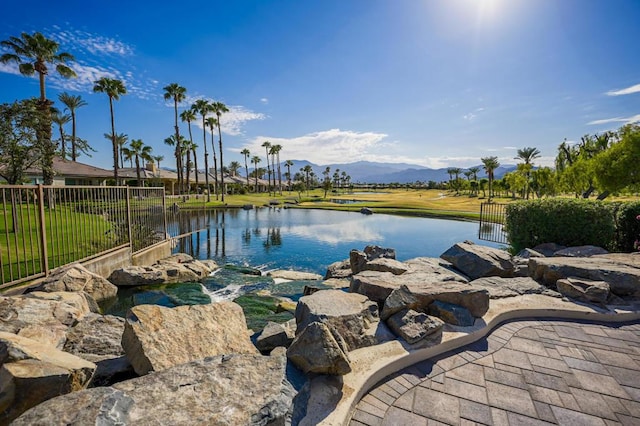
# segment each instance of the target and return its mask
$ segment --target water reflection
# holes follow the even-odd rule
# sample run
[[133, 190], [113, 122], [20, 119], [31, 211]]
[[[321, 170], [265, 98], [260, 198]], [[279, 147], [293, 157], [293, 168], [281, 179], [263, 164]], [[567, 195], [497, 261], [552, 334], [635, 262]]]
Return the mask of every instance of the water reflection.
[[239, 209], [179, 212], [168, 216], [168, 225], [172, 236], [200, 230], [180, 239], [175, 251], [185, 252], [199, 259], [213, 259], [222, 264], [228, 263], [259, 267], [266, 269], [278, 268], [303, 270], [323, 274], [330, 263], [347, 258], [351, 249], [356, 248], [361, 249], [370, 243], [396, 248], [399, 260], [422, 256], [437, 257], [457, 241], [470, 240], [496, 247], [500, 244], [481, 242], [478, 238], [478, 223], [436, 219], [402, 217], [387, 215], [364, 216], [358, 213], [317, 210], [260, 208], [247, 211]]

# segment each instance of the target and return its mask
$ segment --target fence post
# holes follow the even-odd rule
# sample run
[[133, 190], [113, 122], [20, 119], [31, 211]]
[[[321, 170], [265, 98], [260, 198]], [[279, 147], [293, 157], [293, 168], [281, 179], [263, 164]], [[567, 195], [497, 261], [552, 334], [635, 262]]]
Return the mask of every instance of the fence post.
[[163, 186], [162, 191], [162, 201], [163, 221], [163, 225], [164, 233], [163, 240], [167, 240], [168, 231], [167, 227], [166, 206], [165, 190]]
[[134, 249], [133, 245], [132, 234], [131, 223], [132, 225], [131, 217], [131, 213], [130, 198], [131, 194], [130, 189], [128, 186], [125, 187], [126, 191], [126, 205], [127, 223], [128, 231], [129, 243], [132, 253]]
[[45, 276], [48, 276], [49, 272], [48, 254], [47, 245], [47, 240], [45, 220], [44, 201], [44, 193], [42, 184], [38, 184], [37, 187], [38, 194], [39, 220], [40, 229], [41, 247], [41, 254], [42, 258], [41, 265]]

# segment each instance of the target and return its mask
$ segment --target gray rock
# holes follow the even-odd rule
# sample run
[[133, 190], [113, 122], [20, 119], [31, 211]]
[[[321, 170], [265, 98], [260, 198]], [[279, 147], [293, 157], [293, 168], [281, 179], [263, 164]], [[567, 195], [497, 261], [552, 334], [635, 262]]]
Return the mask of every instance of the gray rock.
[[516, 277], [512, 278], [490, 277], [480, 278], [470, 283], [476, 287], [488, 290], [490, 298], [493, 299], [512, 297], [528, 294], [541, 294], [553, 297], [561, 297], [558, 293], [537, 282], [533, 279], [529, 277]]
[[55, 398], [28, 411], [15, 421], [14, 425], [95, 425], [160, 424], [183, 425], [189, 424], [216, 425], [284, 425], [291, 416], [291, 406], [295, 391], [286, 379], [286, 360], [283, 356], [237, 355], [227, 355], [208, 358], [176, 366], [166, 370], [106, 387], [90, 389]]
[[354, 249], [350, 251], [350, 265], [352, 274], [356, 274], [364, 270], [365, 265], [368, 261], [367, 254], [362, 251], [356, 250]]
[[406, 285], [401, 285], [400, 288], [393, 290], [390, 295], [386, 299], [380, 315], [381, 319], [386, 321], [388, 318], [397, 313], [404, 310], [410, 309], [412, 310], [418, 308], [419, 304], [418, 299], [414, 296]]
[[590, 245], [570, 247], [554, 252], [553, 257], [590, 257], [595, 255], [599, 255], [608, 254], [608, 251], [600, 247]]
[[341, 279], [351, 277], [352, 273], [351, 267], [349, 259], [341, 261], [335, 262], [331, 264], [327, 268], [327, 270], [324, 278], [327, 279], [336, 278]]
[[529, 268], [532, 278], [542, 282], [548, 286], [555, 287], [558, 280], [570, 277], [575, 277], [587, 279], [594, 281], [604, 281], [609, 284], [612, 293], [618, 296], [631, 296], [640, 294], [640, 268], [633, 265], [640, 257], [629, 254], [621, 256], [604, 255], [584, 258], [576, 257], [533, 258], [529, 260]]
[[437, 258], [420, 257], [408, 260], [404, 263], [410, 267], [412, 272], [418, 272], [431, 274], [434, 276], [433, 281], [454, 281], [466, 283], [470, 280], [465, 275], [458, 271], [448, 262], [443, 259]]
[[467, 284], [454, 281], [433, 281], [439, 277], [429, 273], [416, 272], [412, 273], [407, 273], [397, 276], [387, 272], [364, 271], [353, 277], [351, 291], [366, 295], [370, 299], [383, 305], [383, 312], [385, 301], [393, 291], [405, 285], [410, 293], [418, 300], [418, 304], [414, 309], [419, 310], [425, 308], [435, 300], [458, 304], [470, 310], [475, 317], [482, 317], [487, 311], [489, 307], [489, 292], [485, 289]]
[[96, 368], [94, 364], [75, 356], [27, 338], [10, 333], [0, 332], [0, 354], [2, 354], [0, 372], [0, 424], [7, 424], [30, 408], [59, 395], [80, 390], [87, 386]]
[[284, 323], [277, 323], [269, 321], [256, 340], [256, 347], [262, 352], [269, 352], [278, 347], [289, 347], [295, 336], [296, 324], [295, 319], [292, 319]]
[[129, 266], [112, 271], [108, 279], [109, 281], [119, 287], [150, 285], [166, 283], [167, 279], [166, 272], [162, 270], [148, 266]]
[[379, 321], [378, 306], [363, 295], [345, 292], [338, 290], [321, 290], [311, 295], [300, 298], [297, 306], [295, 315], [297, 326], [297, 334], [301, 333], [308, 325], [314, 322], [325, 323], [343, 338], [347, 345], [348, 351], [362, 347], [378, 344], [375, 334]]
[[524, 259], [528, 259], [532, 257], [545, 257], [545, 255], [533, 249], [530, 248], [526, 248], [522, 250], [515, 256]]
[[313, 286], [305, 285], [303, 289], [303, 296], [308, 296], [313, 294], [319, 291], [323, 289], [317, 286]]
[[346, 344], [341, 337], [331, 326], [321, 322], [312, 322], [305, 327], [296, 337], [287, 351], [287, 357], [294, 365], [305, 373], [314, 373], [336, 375], [344, 375], [351, 371], [350, 361], [347, 352]]
[[110, 282], [120, 287], [150, 285], [166, 283], [197, 282], [210, 275], [219, 266], [213, 261], [199, 261], [186, 254], [180, 253], [160, 260], [151, 266], [129, 266], [115, 270], [111, 274], [108, 278]]
[[444, 325], [443, 321], [435, 317], [431, 317], [424, 313], [420, 313], [410, 309], [406, 309], [392, 315], [387, 321], [387, 324], [396, 335], [402, 338], [409, 344], [414, 344], [435, 333], [441, 332]]
[[383, 272], [390, 272], [396, 275], [400, 275], [408, 271], [410, 267], [403, 263], [394, 259], [382, 257], [372, 260], [367, 262], [364, 266], [364, 270], [369, 270]]
[[361, 207], [360, 213], [364, 214], [365, 215], [371, 215], [373, 214], [373, 210], [367, 207], [363, 207], [362, 209]]
[[92, 296], [94, 300], [100, 301], [112, 298], [117, 295], [117, 287], [104, 278], [97, 274], [91, 272], [79, 263], [74, 263], [61, 268], [46, 278], [37, 286], [27, 291], [58, 292], [66, 291], [71, 292], [84, 292]]
[[534, 247], [533, 250], [542, 254], [546, 257], [551, 257], [555, 254], [554, 253], [560, 250], [562, 250], [566, 248], [566, 246], [561, 245], [554, 243], [543, 243]]
[[369, 261], [380, 258], [396, 259], [396, 254], [395, 249], [391, 248], [385, 248], [375, 245], [369, 245], [365, 247], [364, 251]]
[[323, 281], [322, 284], [327, 287], [335, 289], [348, 289], [350, 286], [350, 279], [331, 278]]
[[475, 322], [475, 318], [469, 311], [469, 310], [461, 306], [451, 303], [444, 302], [436, 300], [429, 307], [429, 314], [435, 316], [452, 325], [465, 326], [473, 326]]
[[573, 277], [568, 277], [568, 278], [558, 280], [556, 284], [558, 291], [563, 295], [576, 300], [584, 302], [606, 303], [610, 294], [610, 285], [603, 281], [595, 281]]
[[194, 305], [169, 308], [153, 305], [140, 305], [132, 307], [127, 316], [121, 345], [137, 374], [143, 375], [153, 371], [159, 371], [183, 363], [211, 356], [234, 353], [255, 354], [257, 350], [250, 340], [243, 311], [239, 305], [231, 302], [221, 302], [207, 305]]
[[491, 276], [512, 277], [514, 273], [514, 265], [508, 252], [502, 250], [484, 246], [468, 242], [463, 242], [456, 244], [443, 253], [440, 257], [449, 262], [458, 270], [463, 273], [471, 279], [475, 279], [483, 277]]

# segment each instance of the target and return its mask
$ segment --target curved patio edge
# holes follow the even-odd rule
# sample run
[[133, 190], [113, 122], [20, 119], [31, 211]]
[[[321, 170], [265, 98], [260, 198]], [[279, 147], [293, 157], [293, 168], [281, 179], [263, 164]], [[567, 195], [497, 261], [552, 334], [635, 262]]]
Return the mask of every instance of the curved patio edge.
[[354, 368], [352, 372], [342, 377], [342, 397], [338, 403], [332, 407], [329, 401], [322, 407], [322, 396], [316, 399], [312, 411], [301, 421], [300, 425], [315, 424], [330, 426], [346, 425], [349, 421], [358, 402], [370, 390], [382, 379], [411, 365], [459, 348], [472, 343], [487, 336], [497, 327], [503, 323], [516, 320], [552, 318], [566, 320], [586, 320], [609, 323], [616, 323], [640, 320], [640, 310], [602, 309], [537, 295], [529, 295], [506, 299], [492, 300], [493, 306], [482, 321], [477, 321], [474, 327], [459, 328], [443, 332], [443, 342], [430, 347], [413, 350], [407, 350], [405, 345], [396, 340], [371, 347], [361, 348], [349, 353]]

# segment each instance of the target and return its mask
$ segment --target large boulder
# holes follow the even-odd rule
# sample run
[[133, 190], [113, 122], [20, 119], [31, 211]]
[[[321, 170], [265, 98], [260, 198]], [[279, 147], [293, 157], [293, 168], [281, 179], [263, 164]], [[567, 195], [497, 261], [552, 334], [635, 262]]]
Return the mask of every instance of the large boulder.
[[15, 426], [30, 425], [98, 425], [157, 424], [186, 425], [190, 424], [213, 425], [251, 425], [255, 426], [284, 425], [291, 414], [292, 400], [296, 392], [286, 379], [286, 358], [281, 356], [240, 355], [236, 354], [212, 357], [179, 365], [163, 371], [118, 383], [112, 386], [85, 390], [50, 400], [28, 411], [15, 421]]
[[121, 344], [122, 337], [124, 330], [124, 319], [116, 316], [91, 313], [82, 318], [74, 327], [67, 330], [66, 339], [63, 350], [91, 362], [95, 363], [97, 367], [90, 386], [102, 386], [117, 381], [135, 376], [132, 365], [126, 357]]
[[[396, 275], [386, 272], [363, 271], [353, 277], [351, 290], [364, 295], [382, 305], [383, 317], [387, 317], [405, 307], [419, 310], [423, 310], [435, 300], [458, 304], [468, 309], [476, 317], [482, 317], [487, 311], [489, 307], [489, 291], [466, 283], [454, 281], [437, 281], [438, 277], [430, 273], [415, 272]], [[396, 290], [400, 291], [401, 287], [418, 301], [417, 304], [404, 306], [394, 302], [392, 312], [388, 311], [392, 306], [387, 305], [385, 310], [385, 301]]]
[[534, 258], [529, 259], [529, 268], [532, 278], [555, 288], [557, 280], [573, 277], [588, 279], [594, 281], [603, 281], [609, 284], [611, 292], [618, 296], [632, 296], [640, 294], [640, 267], [636, 266], [640, 257], [632, 254], [616, 256], [609, 255], [588, 257], [568, 257]]
[[295, 319], [292, 319], [284, 323], [277, 323], [269, 321], [263, 329], [256, 339], [256, 347], [262, 352], [269, 352], [277, 347], [289, 347], [295, 336], [296, 324]]
[[254, 354], [258, 351], [251, 342], [244, 314], [240, 306], [232, 302], [220, 302], [215, 304], [183, 306], [168, 308], [155, 305], [141, 305], [132, 307], [127, 315], [122, 341], [122, 346], [136, 373], [143, 375], [153, 371], [159, 371], [183, 363], [212, 356], [235, 353]]
[[0, 424], [7, 424], [25, 411], [51, 398], [67, 393], [83, 389], [89, 382], [96, 368], [95, 364], [91, 363], [80, 358], [36, 341], [10, 333], [0, 332], [0, 352], [1, 356], [0, 377]]
[[396, 256], [395, 249], [382, 247], [374, 245], [370, 245], [365, 247], [364, 251], [355, 250], [351, 250], [349, 259], [351, 268], [353, 274], [356, 274], [365, 269], [367, 262], [381, 258], [391, 259], [395, 260]]
[[451, 263], [439, 258], [421, 257], [406, 260], [404, 263], [410, 267], [412, 272], [419, 272], [433, 275], [432, 281], [454, 281], [466, 283], [470, 280], [459, 271], [455, 269]]
[[437, 317], [441, 319], [445, 322], [453, 325], [464, 326], [471, 326], [475, 324], [475, 319], [468, 309], [456, 304], [444, 302], [437, 300], [429, 305], [429, 314]]
[[353, 350], [361, 347], [370, 346], [378, 343], [375, 333], [379, 322], [378, 309], [377, 304], [371, 301], [365, 296], [353, 293], [348, 293], [338, 290], [320, 290], [311, 295], [300, 298], [295, 313], [297, 328], [296, 334], [300, 334], [309, 324], [316, 322], [325, 323], [341, 336], [347, 344], [347, 350]]
[[325, 278], [326, 280], [334, 278], [339, 279], [349, 278], [352, 274], [351, 266], [349, 259], [341, 261], [335, 262], [329, 265], [325, 274]]
[[570, 247], [556, 251], [553, 255], [555, 257], [590, 257], [595, 255], [599, 255], [608, 254], [609, 252], [601, 247], [589, 245], [585, 245], [583, 246], [578, 246]]
[[200, 281], [210, 275], [219, 266], [212, 260], [206, 260], [202, 261], [195, 259], [188, 255], [183, 253], [179, 253], [159, 260], [153, 265], [149, 266], [129, 266], [114, 270], [108, 278], [110, 282], [120, 287], [149, 285], [167, 283], [172, 283], [193, 282]]
[[87, 270], [84, 266], [79, 263], [74, 263], [61, 268], [46, 278], [37, 286], [28, 291], [59, 292], [79, 292], [83, 291], [91, 296], [98, 302], [104, 300], [116, 297], [117, 293], [117, 287], [101, 276]]
[[351, 371], [350, 361], [348, 355], [348, 349], [340, 334], [336, 332], [332, 326], [321, 322], [312, 322], [305, 327], [296, 337], [287, 351], [287, 356], [293, 364], [305, 373], [313, 373], [335, 375], [344, 375]]
[[11, 297], [0, 297], [0, 331], [18, 334], [61, 349], [66, 339], [66, 330], [92, 311], [89, 301], [90, 297], [84, 293], [64, 292], [49, 293], [45, 292], [33, 292], [23, 296]]
[[113, 271], [108, 278], [109, 281], [119, 287], [124, 287], [150, 285], [161, 284], [167, 281], [166, 273], [160, 269], [149, 266], [127, 266]]
[[514, 274], [514, 264], [509, 253], [504, 250], [497, 249], [468, 242], [464, 242], [456, 244], [443, 253], [440, 257], [449, 262], [458, 270], [463, 273], [471, 279], [475, 279], [489, 276], [512, 277]]
[[382, 257], [367, 262], [362, 269], [383, 272], [390, 272], [396, 275], [400, 275], [408, 271], [411, 268], [404, 263], [393, 259]]
[[553, 297], [561, 297], [558, 293], [539, 283], [530, 277], [516, 277], [512, 278], [492, 277], [480, 278], [471, 282], [473, 286], [486, 289], [489, 293], [490, 299], [495, 299], [519, 296], [529, 294], [540, 294]]
[[605, 304], [610, 294], [610, 285], [603, 281], [595, 281], [573, 277], [568, 277], [568, 278], [558, 280], [556, 284], [558, 291], [563, 295], [576, 300], [589, 303], [590, 302]]
[[408, 343], [413, 345], [418, 343], [429, 336], [441, 332], [445, 323], [440, 319], [421, 312], [417, 312], [411, 309], [404, 309], [391, 316], [387, 321], [389, 328], [398, 336], [402, 338]]

